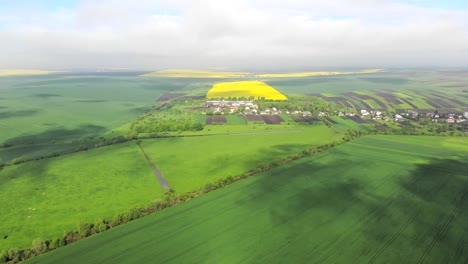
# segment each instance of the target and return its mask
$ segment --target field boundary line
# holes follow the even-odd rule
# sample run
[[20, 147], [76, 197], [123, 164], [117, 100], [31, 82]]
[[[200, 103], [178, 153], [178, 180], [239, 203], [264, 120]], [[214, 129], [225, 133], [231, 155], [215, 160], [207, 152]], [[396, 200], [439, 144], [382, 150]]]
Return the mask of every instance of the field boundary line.
[[146, 160], [149, 164], [151, 167], [153, 172], [160, 184], [162, 188], [166, 190], [170, 188], [166, 181], [161, 174], [144, 150], [141, 146], [139, 143], [136, 144], [144, 155]]

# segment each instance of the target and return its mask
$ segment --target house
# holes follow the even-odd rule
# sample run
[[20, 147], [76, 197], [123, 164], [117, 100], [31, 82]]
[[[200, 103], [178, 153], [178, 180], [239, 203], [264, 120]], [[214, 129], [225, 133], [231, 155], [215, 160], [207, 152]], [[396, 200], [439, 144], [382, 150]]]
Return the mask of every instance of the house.
[[404, 121], [404, 118], [399, 114], [395, 114], [395, 118], [394, 116], [395, 121], [400, 122], [400, 121]]
[[468, 112], [463, 112], [463, 117], [468, 119]]

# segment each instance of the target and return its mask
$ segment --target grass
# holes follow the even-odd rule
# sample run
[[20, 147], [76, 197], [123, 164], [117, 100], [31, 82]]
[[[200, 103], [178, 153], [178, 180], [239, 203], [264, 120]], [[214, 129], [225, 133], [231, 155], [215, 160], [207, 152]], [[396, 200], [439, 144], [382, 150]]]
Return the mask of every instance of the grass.
[[143, 218], [30, 260], [26, 263], [139, 263], [157, 259], [158, 263], [243, 263], [258, 262], [281, 263], [399, 263], [464, 263], [468, 254], [465, 242], [468, 232], [466, 225], [468, 221], [468, 178], [466, 174], [468, 140], [463, 138], [424, 137], [406, 136], [369, 136], [337, 147], [333, 149], [250, 178], [169, 209]]
[[228, 82], [218, 83], [214, 85], [212, 89], [208, 91], [207, 96], [208, 99], [217, 98], [227, 98], [234, 97], [239, 98], [243, 97], [248, 98], [252, 97], [256, 99], [263, 98], [269, 100], [287, 100], [286, 96], [282, 94], [272, 87], [260, 81], [240, 81], [238, 82]]
[[[63, 236], [63, 232], [77, 229], [80, 222], [94, 222], [101, 218], [110, 218], [119, 213], [135, 206], [145, 205], [149, 202], [163, 196], [163, 192], [152, 171], [141, 152], [133, 141], [121, 144], [40, 161], [31, 162], [11, 167], [7, 167], [0, 171], [0, 198], [2, 205], [0, 236], [0, 251], [15, 247], [30, 247], [32, 240], [37, 238], [46, 239], [54, 239]], [[8, 236], [7, 240], [2, 238]]]
[[224, 72], [220, 71], [202, 70], [175, 69], [171, 70], [164, 70], [148, 73], [140, 76], [147, 77], [160, 77], [181, 78], [241, 78], [250, 73], [244, 72]]
[[75, 140], [101, 136], [106, 133], [111, 137], [125, 134], [125, 131], [111, 131], [115, 128], [121, 127], [129, 122], [151, 107], [155, 99], [165, 92], [192, 89], [187, 81], [151, 80], [143, 78], [125, 76], [121, 77], [58, 75], [10, 77], [0, 78], [0, 125], [1, 129], [0, 138], [0, 144], [7, 143], [18, 145], [24, 145], [68, 142]]
[[207, 183], [230, 176], [235, 176], [264, 164], [277, 160], [316, 146], [325, 144], [341, 138], [343, 134], [338, 134], [324, 125], [315, 126], [295, 126], [294, 130], [281, 131], [263, 130], [241, 134], [196, 137], [172, 138], [149, 140], [145, 140], [141, 145], [166, 179], [169, 185], [179, 193], [195, 190], [202, 187]]

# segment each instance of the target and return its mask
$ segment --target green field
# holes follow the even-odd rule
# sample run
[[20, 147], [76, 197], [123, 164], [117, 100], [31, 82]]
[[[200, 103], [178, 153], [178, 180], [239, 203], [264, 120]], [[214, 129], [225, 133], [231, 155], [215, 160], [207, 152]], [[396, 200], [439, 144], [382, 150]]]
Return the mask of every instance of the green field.
[[254, 132], [228, 135], [223, 135], [196, 137], [167, 138], [163, 139], [144, 140], [141, 145], [168, 182], [169, 186], [179, 193], [196, 190], [217, 179], [240, 175], [249, 170], [292, 155], [317, 146], [327, 144], [342, 138], [344, 134], [338, 134], [324, 125], [316, 126], [294, 126], [291, 130], [281, 131], [274, 131], [266, 130]]
[[468, 254], [466, 245], [468, 214], [468, 177], [466, 173], [468, 156], [468, 140], [464, 138], [398, 136], [368, 136], [231, 185], [183, 204], [143, 218], [30, 260], [26, 263], [137, 263], [153, 261], [160, 263], [247, 263], [257, 262], [287, 263], [466, 263]]
[[191, 82], [191, 79], [181, 80], [146, 78], [131, 76], [85, 76], [63, 75], [52, 75], [48, 76], [10, 77], [0, 77], [0, 143], [23, 144], [65, 141], [99, 136], [111, 130], [129, 122], [151, 107], [159, 96], [164, 93], [179, 91], [183, 93], [189, 93], [204, 86], [203, 84]]
[[63, 236], [64, 231], [76, 230], [81, 222], [94, 222], [99, 219], [104, 218], [108, 219], [135, 206], [141, 206], [163, 196], [162, 190], [154, 175], [141, 152], [134, 142], [129, 142], [93, 150], [9, 167], [0, 170], [0, 198], [2, 205], [0, 235], [7, 239], [0, 239], [0, 251], [15, 247], [30, 247], [33, 239], [53, 239]]
[[[131, 142], [80, 152], [74, 154], [7, 167], [0, 171], [0, 195], [7, 203], [0, 218], [3, 223], [0, 234], [9, 238], [0, 241], [0, 251], [13, 247], [28, 247], [34, 238], [53, 239], [62, 236], [64, 231], [75, 230], [81, 222], [94, 222], [100, 218], [110, 219], [119, 213], [163, 197], [162, 189], [135, 143]], [[142, 140], [141, 145], [161, 172], [171, 187], [178, 193], [197, 190], [218, 179], [238, 175], [264, 164], [284, 158], [310, 148], [337, 140], [344, 136], [323, 125], [321, 126], [294, 126], [288, 130], [267, 130], [227, 135], [155, 139]], [[69, 208], [72, 200], [73, 207]]]
[[236, 125], [243, 125], [247, 124], [247, 120], [242, 116], [236, 115], [226, 115], [227, 123], [227, 124]]
[[[76, 230], [80, 224], [112, 219], [118, 214], [166, 197], [150, 166], [136, 143], [140, 141], [142, 147], [173, 190], [178, 194], [200, 189], [220, 179], [234, 176], [315, 147], [331, 143], [358, 132], [349, 130], [374, 131], [378, 124], [363, 124], [336, 116], [328, 116], [336, 123], [319, 121], [308, 124], [296, 122], [288, 115], [282, 115], [284, 122], [272, 125], [247, 121], [244, 116], [226, 115], [226, 124], [205, 125], [207, 109], [204, 105], [206, 92], [221, 79], [140, 77], [137, 72], [123, 73], [64, 73], [39, 76], [0, 77], [0, 197], [3, 209], [0, 215], [0, 252], [13, 248], [29, 248], [34, 239], [48, 240], [63, 238], [64, 232]], [[468, 235], [459, 223], [466, 219], [466, 205], [460, 190], [466, 189], [467, 138], [378, 136], [362, 138], [321, 154], [246, 180], [192, 201], [84, 241], [99, 241], [100, 237], [111, 240], [118, 236], [129, 240], [95, 255], [99, 247], [82, 256], [110, 262], [113, 256], [127, 247], [132, 247], [121, 259], [128, 262], [151, 260], [159, 253], [162, 260], [180, 262], [215, 262], [220, 263], [260, 261], [302, 263], [309, 259], [332, 263], [352, 259], [358, 262], [387, 258], [396, 252], [414, 259], [426, 252], [430, 260], [458, 254], [467, 255], [453, 230]], [[290, 98], [291, 110], [310, 110], [313, 117], [320, 111], [333, 115], [356, 108], [420, 109], [449, 109], [459, 112], [468, 110], [467, 80], [462, 73], [446, 75], [434, 72], [387, 72], [367, 75], [261, 79]], [[414, 121], [416, 132], [433, 132], [440, 128], [440, 135], [462, 135], [459, 124], [449, 127], [424, 126]], [[79, 256], [88, 245], [82, 241], [50, 255], [60, 257], [71, 249]], [[396, 130], [404, 129], [399, 123], [378, 121]], [[260, 110], [271, 106], [272, 102], [258, 101]], [[144, 231], [122, 235], [133, 228]], [[458, 200], [463, 208], [452, 210]], [[408, 247], [417, 252], [409, 257]], [[441, 240], [451, 249], [440, 247]], [[142, 238], [139, 248], [132, 248]], [[151, 238], [154, 243], [142, 243]], [[76, 262], [88, 262], [77, 257]]]
[[[451, 109], [455, 111], [461, 111], [468, 108], [468, 97], [464, 91], [468, 88], [468, 83], [466, 80], [466, 73], [450, 74], [444, 75], [443, 72], [403, 72], [397, 72], [377, 73], [370, 75], [354, 75], [332, 76], [298, 78], [278, 79], [273, 78], [263, 80], [268, 84], [276, 88], [283, 93], [290, 95], [312, 95], [325, 98], [329, 103], [345, 108], [354, 108], [348, 104], [335, 101], [336, 98], [341, 98], [343, 102], [347, 101], [356, 107], [362, 109], [422, 109], [426, 110], [437, 109]], [[408, 100], [412, 105], [401, 101], [397, 101], [402, 98]], [[334, 99], [327, 99], [327, 97], [334, 97]]]

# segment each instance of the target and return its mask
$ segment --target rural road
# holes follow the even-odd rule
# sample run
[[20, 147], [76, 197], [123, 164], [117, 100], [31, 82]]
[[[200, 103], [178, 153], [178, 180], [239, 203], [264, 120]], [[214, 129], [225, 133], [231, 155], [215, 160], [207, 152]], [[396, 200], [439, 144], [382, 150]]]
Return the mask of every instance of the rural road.
[[154, 164], [152, 162], [149, 157], [143, 149], [139, 144], [137, 144], [140, 149], [143, 153], [147, 161], [150, 165], [153, 171], [153, 172], [161, 185], [163, 189], [170, 189], [170, 188], [166, 181], [161, 174]]

